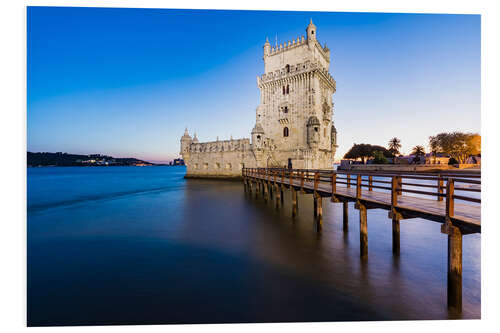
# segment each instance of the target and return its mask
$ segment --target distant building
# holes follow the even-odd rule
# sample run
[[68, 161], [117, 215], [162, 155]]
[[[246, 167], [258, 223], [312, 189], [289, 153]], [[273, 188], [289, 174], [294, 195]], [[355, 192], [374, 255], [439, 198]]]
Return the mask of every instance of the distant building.
[[481, 156], [471, 156], [467, 159], [466, 164], [479, 164], [480, 166], [481, 162]]
[[425, 156], [425, 164], [448, 164], [450, 157], [449, 155], [443, 153], [439, 153], [435, 154], [435, 155], [431, 153], [427, 153]]
[[184, 160], [179, 158], [180, 159], [174, 159], [171, 165], [177, 166], [180, 165], [185, 165], [185, 164]]

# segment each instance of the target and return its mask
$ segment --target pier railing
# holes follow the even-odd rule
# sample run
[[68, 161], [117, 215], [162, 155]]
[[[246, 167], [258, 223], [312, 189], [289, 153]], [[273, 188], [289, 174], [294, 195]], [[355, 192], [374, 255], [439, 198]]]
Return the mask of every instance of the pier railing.
[[277, 210], [283, 205], [283, 188], [291, 189], [292, 217], [297, 217], [298, 203], [297, 192], [313, 194], [314, 206], [314, 216], [319, 232], [322, 225], [322, 197], [331, 197], [332, 202], [343, 203], [343, 231], [348, 232], [348, 202], [355, 202], [354, 207], [359, 210], [360, 256], [364, 261], [368, 256], [367, 209], [384, 209], [389, 211], [388, 217], [392, 220], [392, 245], [394, 255], [400, 255], [400, 220], [421, 218], [442, 223], [441, 232], [448, 235], [448, 307], [461, 311], [462, 305], [462, 235], [481, 232], [481, 172], [461, 171], [417, 172], [338, 170], [291, 169], [283, 168], [243, 168], [242, 173], [246, 193], [254, 191], [257, 198], [260, 192], [266, 202], [275, 197]]
[[[303, 192], [306, 184], [313, 184], [313, 191], [326, 186], [331, 187], [331, 193], [336, 193], [338, 186], [356, 189], [356, 197], [361, 198], [364, 191], [370, 192], [374, 190], [390, 191], [394, 206], [397, 206], [397, 196], [405, 193], [427, 197], [432, 197], [439, 202], [445, 200], [448, 214], [451, 218], [454, 213], [453, 209], [455, 199], [480, 204], [481, 180], [480, 172], [455, 172], [451, 171], [433, 172], [391, 172], [369, 171], [354, 171], [274, 168], [245, 168], [242, 172], [244, 177], [257, 177], [284, 184], [299, 185]], [[472, 195], [472, 193], [479, 193], [479, 195]]]

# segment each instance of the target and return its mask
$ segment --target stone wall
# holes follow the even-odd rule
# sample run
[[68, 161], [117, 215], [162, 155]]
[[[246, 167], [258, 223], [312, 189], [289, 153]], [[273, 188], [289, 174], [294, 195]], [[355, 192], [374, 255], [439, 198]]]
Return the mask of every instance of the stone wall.
[[242, 168], [245, 167], [256, 167], [255, 157], [251, 148], [250, 139], [238, 139], [236, 140], [228, 140], [199, 143], [191, 143], [188, 150], [183, 153], [185, 163], [187, 167], [186, 178], [225, 178], [240, 177]]

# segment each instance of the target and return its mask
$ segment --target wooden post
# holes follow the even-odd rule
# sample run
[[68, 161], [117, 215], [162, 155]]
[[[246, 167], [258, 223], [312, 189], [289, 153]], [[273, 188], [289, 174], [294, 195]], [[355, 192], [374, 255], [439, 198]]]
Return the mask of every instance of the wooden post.
[[447, 181], [446, 194], [446, 218], [451, 224], [450, 218], [454, 216], [454, 197], [453, 199], [454, 193], [454, 179], [450, 178], [449, 177]]
[[267, 202], [269, 196], [268, 189], [269, 191], [268, 186], [266, 183], [265, 183], [261, 184], [263, 185], [264, 193], [264, 201]]
[[292, 217], [296, 217], [298, 208], [297, 192], [294, 187], [291, 188], [292, 194]]
[[300, 175], [301, 177], [301, 192], [304, 193], [304, 173], [302, 170]]
[[448, 284], [447, 293], [447, 298], [448, 308], [461, 312], [462, 310], [462, 234], [459, 228], [454, 226], [449, 226], [448, 239], [448, 269], [447, 280]]
[[[443, 194], [443, 179], [440, 174], [438, 178], [438, 192], [439, 194]], [[443, 201], [443, 197], [442, 196], [438, 196], [437, 199], [437, 201]]]
[[317, 172], [315, 172], [314, 177], [314, 192], [316, 192], [318, 188], [319, 178], [319, 173]]
[[336, 172], [333, 172], [332, 175], [332, 197], [333, 199], [333, 195], [337, 192], [336, 187], [336, 179], [337, 175]]
[[393, 208], [397, 206], [397, 191], [398, 181], [397, 176], [392, 176], [391, 191], [391, 204]]
[[314, 209], [314, 215], [315, 219], [317, 217], [318, 207], [318, 202], [316, 194], [316, 192], [313, 193], [314, 206], [313, 211]]
[[275, 195], [274, 190], [274, 188], [271, 182], [269, 182], [269, 186], [270, 200], [274, 200], [273, 199]]
[[356, 190], [356, 198], [361, 198], [361, 191], [362, 193], [361, 186], [361, 175], [359, 174], [357, 175]]
[[317, 230], [320, 231], [322, 227], [322, 198], [319, 194], [315, 193], [316, 203], [316, 210], [317, 210], [315, 215], [316, 217]]
[[347, 188], [350, 188], [350, 174], [348, 174], [346, 175], [347, 179]]
[[367, 259], [368, 255], [368, 249], [367, 228], [367, 211], [366, 206], [360, 203], [358, 203], [359, 216], [360, 220], [360, 256], [363, 260]]
[[371, 175], [369, 175], [369, 191], [372, 191], [373, 181], [373, 176]]
[[348, 231], [348, 201], [343, 201], [343, 231], [346, 232]]
[[281, 201], [281, 190], [278, 188], [280, 187], [276, 182], [274, 186], [275, 186], [276, 198], [276, 209], [279, 209]]
[[403, 177], [399, 176], [397, 178], [398, 181], [397, 186], [397, 195], [402, 195], [402, 178]]
[[392, 221], [392, 233], [393, 253], [395, 255], [399, 255], [400, 253], [400, 221], [397, 217], [396, 214], [393, 214]]

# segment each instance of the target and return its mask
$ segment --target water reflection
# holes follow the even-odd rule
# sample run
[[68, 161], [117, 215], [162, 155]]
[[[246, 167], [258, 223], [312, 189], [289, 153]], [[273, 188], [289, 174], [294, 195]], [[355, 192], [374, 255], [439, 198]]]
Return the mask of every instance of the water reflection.
[[[264, 202], [261, 195], [244, 193], [242, 182], [199, 180], [185, 180], [177, 174], [170, 180], [176, 189], [141, 193], [28, 213], [28, 318], [31, 325], [202, 323], [237, 322], [367, 320], [404, 319], [445, 319], [451, 317], [446, 308], [446, 236], [440, 233], [440, 224], [419, 219], [401, 221], [401, 256], [392, 256], [392, 226], [385, 210], [368, 210], [368, 261], [362, 262], [359, 256], [359, 213], [349, 204], [349, 232], [342, 231], [342, 205], [323, 198], [323, 220], [321, 233], [317, 233], [313, 213], [312, 195], [298, 193], [298, 210], [296, 218], [292, 218], [291, 192], [285, 189], [282, 209], [276, 210], [274, 201]], [[463, 281], [463, 318], [480, 318], [480, 235], [464, 236]], [[161, 187], [151, 183], [152, 188]]]

